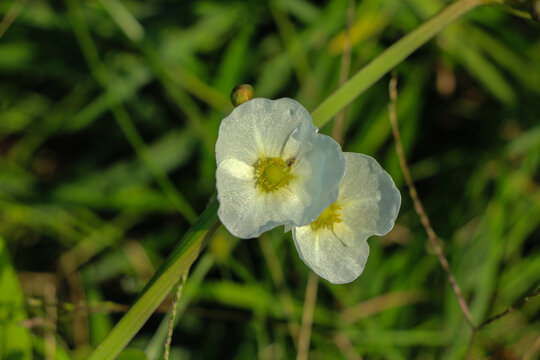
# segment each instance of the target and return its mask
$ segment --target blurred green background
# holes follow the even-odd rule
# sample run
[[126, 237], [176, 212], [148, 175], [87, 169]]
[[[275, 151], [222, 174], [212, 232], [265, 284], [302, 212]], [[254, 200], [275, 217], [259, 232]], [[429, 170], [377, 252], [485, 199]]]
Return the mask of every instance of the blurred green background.
[[[213, 148], [220, 120], [232, 110], [227, 95], [239, 83], [253, 83], [257, 97], [293, 97], [311, 111], [338, 87], [348, 7], [347, 0], [204, 1], [83, 1], [4, 0], [0, 1], [0, 193], [0, 359], [81, 359], [87, 357], [116, 323], [215, 192]], [[412, 176], [477, 324], [533, 293], [540, 286], [540, 26], [496, 6], [475, 9], [398, 66], [399, 90], [397, 113]], [[471, 333], [411, 203], [397, 160], [387, 114], [389, 76], [383, 78], [350, 105], [345, 114], [346, 133], [344, 150], [373, 155], [393, 177], [404, 198], [395, 229], [386, 236], [370, 238], [371, 253], [363, 276], [349, 285], [333, 285], [320, 280], [311, 336], [310, 359], [464, 359]], [[278, 228], [258, 239], [238, 241], [221, 228], [190, 272], [179, 306], [179, 321], [172, 338], [171, 359], [295, 359], [297, 340], [309, 270], [298, 257], [290, 236]], [[437, 0], [357, 0], [351, 31], [351, 74], [445, 5]], [[533, 359], [540, 355], [540, 300], [538, 296], [516, 311], [479, 331], [472, 347], [473, 358]], [[161, 359], [173, 293], [120, 356], [124, 359]], [[331, 134], [332, 122], [321, 131]]]

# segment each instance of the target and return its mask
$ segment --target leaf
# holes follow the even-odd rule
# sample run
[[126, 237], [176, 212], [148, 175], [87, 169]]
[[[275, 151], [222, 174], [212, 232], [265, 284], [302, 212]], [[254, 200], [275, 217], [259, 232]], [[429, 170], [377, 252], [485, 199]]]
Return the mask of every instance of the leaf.
[[138, 349], [131, 349], [131, 348], [123, 351], [116, 359], [119, 360], [145, 360], [148, 358], [147, 357], [143, 351]]
[[[139, 209], [161, 209], [170, 207], [170, 203], [158, 193], [143, 185], [148, 183], [152, 178], [148, 168], [140, 166], [140, 161], [134, 160], [119, 162], [93, 175], [86, 174], [70, 183], [63, 183], [53, 192], [53, 196], [58, 200], [78, 203], [93, 207], [102, 207], [123, 208], [127, 206]], [[154, 160], [155, 164], [167, 172], [174, 170], [186, 163], [195, 148], [196, 140], [191, 131], [187, 130], [173, 130], [148, 147], [148, 156]]]
[[2, 238], [0, 236], [0, 359], [17, 360], [32, 359], [32, 350], [29, 331], [20, 324], [27, 317], [24, 305], [24, 298], [15, 272], [11, 264], [10, 258]]
[[208, 237], [214, 233], [218, 226], [217, 215], [218, 201], [214, 200], [180, 242], [163, 264], [143, 291], [140, 297], [122, 319], [109, 334], [106, 338], [92, 354], [89, 359], [114, 359], [122, 350], [144, 324], [185, 272], [189, 270], [192, 264], [197, 258], [204, 247]]
[[423, 45], [450, 24], [480, 4], [480, 1], [467, 1], [461, 0], [451, 4], [438, 14], [433, 17], [388, 48], [374, 60], [360, 70], [348, 81], [320, 104], [312, 113], [313, 122], [318, 127], [324, 126], [329, 120], [377, 81], [384, 75], [417, 49]]
[[260, 285], [255, 283], [249, 284], [242, 284], [228, 281], [210, 282], [206, 281], [198, 290], [198, 295], [201, 299], [213, 301], [217, 302], [221, 304], [238, 308], [247, 309], [256, 312], [269, 313], [276, 316], [281, 312], [278, 306], [277, 308], [278, 303], [269, 292]]

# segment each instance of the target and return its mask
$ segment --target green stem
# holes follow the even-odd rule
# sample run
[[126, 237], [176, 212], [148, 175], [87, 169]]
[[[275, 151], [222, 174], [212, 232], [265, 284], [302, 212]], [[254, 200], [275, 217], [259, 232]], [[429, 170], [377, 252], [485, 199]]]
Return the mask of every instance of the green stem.
[[413, 52], [450, 24], [474, 8], [486, 2], [485, 0], [458, 0], [442, 10], [442, 11], [430, 19], [388, 48], [380, 55], [359, 71], [348, 81], [339, 88], [316, 108], [312, 113], [312, 117], [315, 125], [319, 127], [323, 126], [341, 110], [345, 107], [383, 76]]
[[195, 224], [181, 240], [171, 254], [163, 264], [143, 291], [142, 294], [100, 345], [96, 349], [89, 358], [89, 360], [99, 360], [114, 359], [135, 335], [146, 322], [149, 317], [162, 302], [170, 291], [197, 258], [206, 244], [206, 240], [216, 231], [220, 224], [217, 220], [218, 201], [214, 200], [203, 213]]

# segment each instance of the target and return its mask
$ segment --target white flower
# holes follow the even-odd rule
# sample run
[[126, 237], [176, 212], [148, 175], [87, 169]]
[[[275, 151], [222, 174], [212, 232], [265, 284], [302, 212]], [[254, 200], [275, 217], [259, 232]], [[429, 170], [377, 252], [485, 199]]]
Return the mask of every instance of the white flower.
[[291, 99], [272, 100], [256, 98], [236, 107], [231, 114], [222, 121], [216, 146], [216, 156], [217, 164], [216, 177], [219, 205], [218, 216], [225, 227], [234, 235], [240, 238], [252, 238], [279, 225], [306, 225], [317, 219], [318, 215], [337, 199], [339, 183], [343, 177], [345, 166], [344, 156], [338, 144], [328, 136], [318, 134], [309, 114], [299, 103]]
[[366, 155], [355, 153], [344, 153], [346, 161], [346, 168], [344, 177], [339, 187], [339, 195], [337, 200], [319, 216], [317, 220], [306, 226], [292, 228], [293, 239], [300, 256], [307, 266], [320, 276], [333, 283], [347, 283], [353, 281], [362, 273], [369, 254], [369, 247], [366, 239], [372, 235], [384, 235], [392, 229], [400, 208], [401, 196], [391, 178], [374, 159]]

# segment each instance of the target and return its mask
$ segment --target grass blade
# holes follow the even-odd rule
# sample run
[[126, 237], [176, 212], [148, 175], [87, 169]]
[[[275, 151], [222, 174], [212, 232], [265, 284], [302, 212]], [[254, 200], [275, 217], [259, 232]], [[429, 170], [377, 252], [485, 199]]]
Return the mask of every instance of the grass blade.
[[96, 349], [88, 359], [93, 360], [100, 360], [113, 359], [117, 356], [144, 324], [157, 307], [164, 299], [173, 287], [179, 280], [182, 274], [188, 270], [204, 247], [207, 239], [218, 228], [217, 213], [218, 203], [215, 199], [208, 207], [195, 224], [182, 239], [148, 284], [140, 297], [102, 343]]
[[388, 48], [380, 55], [359, 71], [348, 81], [318, 106], [312, 113], [312, 117], [315, 125], [319, 127], [323, 126], [341, 110], [409, 55], [433, 37], [451, 23], [482, 3], [481, 0], [460, 0], [453, 3], [410, 33]]

